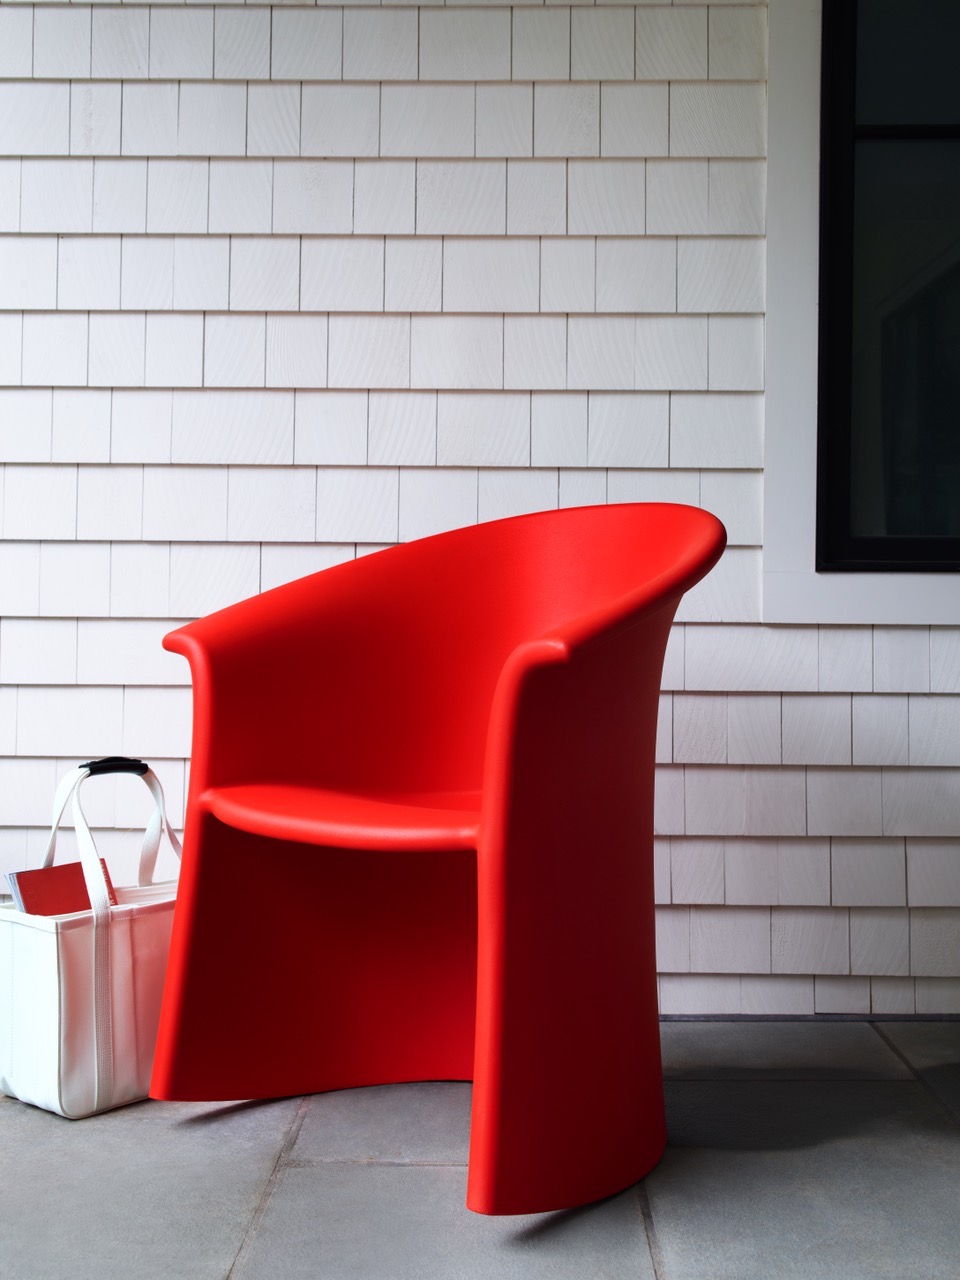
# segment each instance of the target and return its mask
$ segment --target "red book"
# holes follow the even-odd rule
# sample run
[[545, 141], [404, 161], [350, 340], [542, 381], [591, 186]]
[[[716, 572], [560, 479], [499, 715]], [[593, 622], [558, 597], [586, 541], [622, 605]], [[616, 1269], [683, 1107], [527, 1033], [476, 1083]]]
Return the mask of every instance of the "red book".
[[[52, 916], [90, 910], [90, 902], [81, 863], [75, 862], [54, 865], [50, 867], [6, 873], [16, 906], [22, 911], [33, 915]], [[100, 859], [111, 904], [117, 905], [117, 898], [105, 861]]]

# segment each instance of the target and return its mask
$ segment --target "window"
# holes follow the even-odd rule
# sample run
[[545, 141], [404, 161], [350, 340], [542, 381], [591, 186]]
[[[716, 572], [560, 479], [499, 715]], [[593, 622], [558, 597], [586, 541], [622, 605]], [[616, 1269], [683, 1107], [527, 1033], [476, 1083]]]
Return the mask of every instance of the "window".
[[923, 572], [960, 570], [960, 83], [954, 66], [960, 42], [959, 0], [824, 0], [821, 138], [820, 305], [816, 568], [820, 571]]
[[[768, 162], [767, 167], [767, 299], [765, 337], [764, 518], [762, 568], [764, 623], [960, 625], [960, 593], [954, 576], [940, 572], [816, 572], [816, 551], [819, 281], [821, 0], [769, 0]], [[903, 0], [903, 8], [909, 11], [914, 0]]]

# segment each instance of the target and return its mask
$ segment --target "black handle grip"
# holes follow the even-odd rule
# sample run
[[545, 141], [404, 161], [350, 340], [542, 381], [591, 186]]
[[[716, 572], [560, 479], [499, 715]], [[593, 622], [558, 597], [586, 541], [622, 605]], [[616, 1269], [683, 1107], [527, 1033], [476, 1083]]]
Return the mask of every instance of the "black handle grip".
[[91, 775], [114, 773], [129, 773], [142, 776], [148, 771], [149, 766], [141, 760], [122, 756], [113, 756], [87, 762], [80, 767], [88, 769]]

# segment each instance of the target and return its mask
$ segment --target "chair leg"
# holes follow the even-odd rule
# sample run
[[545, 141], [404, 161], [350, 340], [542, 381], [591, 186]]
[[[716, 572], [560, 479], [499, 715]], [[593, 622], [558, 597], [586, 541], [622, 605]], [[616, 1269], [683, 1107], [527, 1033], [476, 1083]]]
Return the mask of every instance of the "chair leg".
[[[487, 767], [493, 776], [478, 854], [478, 1005], [468, 1206], [480, 1212], [504, 1214], [559, 1210], [606, 1197], [641, 1179], [656, 1163], [666, 1146], [657, 1002], [653, 866], [655, 736], [660, 665], [637, 651], [637, 636], [628, 631], [563, 662], [547, 664], [529, 674], [501, 721], [510, 730], [502, 757], [492, 748]], [[652, 620], [654, 656], [662, 654], [672, 612]]]
[[264, 839], [228, 828], [204, 813], [188, 833], [151, 1092], [154, 1097], [201, 1100], [283, 1096], [377, 1083], [427, 1079], [470, 1079], [473, 1059], [476, 971], [476, 861], [472, 852], [419, 853], [413, 856], [337, 850]]
[[[600, 915], [581, 897], [582, 927], [551, 938], [552, 921], [528, 912], [524, 932], [531, 945], [507, 931], [506, 962], [497, 976], [485, 951], [482, 897], [479, 1007], [467, 1207], [484, 1214], [514, 1214], [557, 1210], [595, 1201], [624, 1189], [642, 1178], [661, 1158], [666, 1142], [660, 1050], [651, 885], [649, 910], [635, 908], [617, 921], [608, 902]], [[573, 919], [552, 896], [547, 909]]]

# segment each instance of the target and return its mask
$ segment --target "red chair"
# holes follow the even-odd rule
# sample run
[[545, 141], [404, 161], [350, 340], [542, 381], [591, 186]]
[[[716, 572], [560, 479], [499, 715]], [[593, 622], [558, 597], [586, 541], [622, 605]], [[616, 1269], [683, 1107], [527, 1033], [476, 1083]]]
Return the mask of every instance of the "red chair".
[[678, 600], [717, 562], [726, 541], [722, 524], [700, 509], [661, 503], [556, 510], [466, 528], [372, 554], [265, 593], [173, 632], [163, 644], [190, 659], [195, 699], [193, 754], [182, 869], [151, 1095], [194, 1100], [283, 1096], [389, 1082], [431, 1079], [474, 1080], [467, 1206], [481, 1213], [524, 1213], [565, 1208], [608, 1196], [639, 1180], [659, 1160], [665, 1143], [656, 986], [652, 854], [655, 733], [663, 655]]

